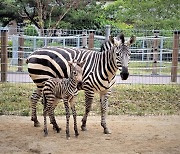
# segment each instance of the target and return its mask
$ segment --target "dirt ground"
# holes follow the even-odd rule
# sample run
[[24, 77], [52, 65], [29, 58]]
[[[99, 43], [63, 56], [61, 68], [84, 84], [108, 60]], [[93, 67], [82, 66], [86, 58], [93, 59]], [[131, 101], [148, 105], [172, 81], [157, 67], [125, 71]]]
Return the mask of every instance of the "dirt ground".
[[[49, 133], [47, 137], [43, 137], [43, 117], [38, 117], [41, 123], [41, 127], [35, 128], [30, 120], [30, 117], [12, 116], [0, 116], [0, 153], [20, 153], [24, 154], [28, 153], [57, 154], [104, 154], [135, 153], [142, 154], [146, 153], [179, 154], [180, 152], [180, 116], [112, 116], [108, 116], [107, 121], [108, 125], [111, 130], [112, 134], [108, 135], [103, 135], [103, 130], [100, 125], [100, 116], [89, 116], [87, 124], [88, 131], [85, 132], [79, 131], [80, 134], [78, 138], [74, 138], [73, 124], [73, 120], [71, 116], [70, 130], [71, 136], [70, 140], [67, 140], [65, 134], [65, 123], [66, 121], [64, 115], [63, 117], [57, 116], [57, 122], [63, 130], [58, 134], [54, 132], [51, 125], [48, 125], [48, 129]], [[78, 127], [80, 130], [81, 120], [82, 117], [78, 117]]]

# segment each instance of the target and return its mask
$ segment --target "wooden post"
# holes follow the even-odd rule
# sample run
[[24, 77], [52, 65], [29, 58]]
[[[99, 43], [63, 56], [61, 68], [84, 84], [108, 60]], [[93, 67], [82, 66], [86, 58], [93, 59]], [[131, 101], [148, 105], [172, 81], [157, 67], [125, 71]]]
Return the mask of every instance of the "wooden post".
[[158, 54], [158, 39], [157, 39], [159, 35], [159, 31], [155, 30], [157, 31], [154, 31], [154, 34], [155, 38], [153, 44], [153, 64], [152, 75], [157, 75], [157, 68]]
[[7, 51], [8, 37], [8, 30], [1, 30], [1, 82], [6, 82], [7, 80], [7, 71], [8, 55]]
[[179, 45], [179, 41], [180, 31], [175, 31], [174, 34], [173, 47], [172, 60], [171, 75], [171, 82], [177, 82], [177, 73], [178, 61], [178, 57]]
[[88, 49], [93, 49], [94, 47], [94, 34], [92, 30], [89, 35]]
[[22, 35], [20, 35], [19, 39], [19, 43], [18, 56], [18, 70], [16, 71], [21, 72], [23, 71], [23, 64], [24, 50], [24, 39]]

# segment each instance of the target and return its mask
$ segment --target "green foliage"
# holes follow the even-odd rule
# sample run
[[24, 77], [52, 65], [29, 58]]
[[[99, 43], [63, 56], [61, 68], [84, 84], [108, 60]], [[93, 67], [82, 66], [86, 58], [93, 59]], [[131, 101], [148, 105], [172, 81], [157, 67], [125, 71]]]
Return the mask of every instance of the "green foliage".
[[11, 47], [12, 47], [12, 43], [13, 45], [12, 40], [8, 40], [8, 46]]
[[[90, 1], [80, 0], [78, 4], [72, 6], [69, 10], [68, 6], [71, 5], [70, 0], [59, 1], [61, 0], [44, 1], [40, 1], [43, 7], [41, 15], [36, 1], [32, 0], [0, 0], [0, 17], [1, 15], [0, 21], [4, 27], [10, 20], [14, 19], [17, 21], [26, 23], [33, 24], [40, 29], [54, 28], [73, 29], [99, 29], [104, 28], [105, 25], [111, 25], [112, 28], [117, 28], [121, 30], [130, 30], [134, 29], [147, 30], [157, 29], [164, 30], [180, 30], [180, 10], [179, 12], [180, 4], [179, 0], [128, 0], [117, 0], [108, 5], [104, 5], [102, 1], [100, 3], [94, 0]], [[26, 33], [32, 35], [37, 35], [32, 26], [28, 26]], [[129, 34], [131, 34], [131, 31], [125, 31]]]
[[170, 0], [140, 0], [142, 1], [136, 0], [117, 0], [117, 1], [110, 5], [106, 8], [106, 15], [107, 17], [111, 17], [113, 21], [121, 23], [124, 23], [138, 29], [172, 29], [172, 30], [176, 29], [180, 29], [180, 17], [179, 19], [180, 13], [179, 9], [180, 7], [180, 1], [176, 0], [168, 1]]
[[34, 26], [30, 25], [26, 26], [24, 29], [24, 33], [25, 35], [34, 36], [38, 36], [38, 32], [36, 30]]
[[7, 25], [9, 22], [10, 21], [16, 19], [16, 21], [23, 21], [20, 18], [19, 14], [18, 13], [18, 9], [17, 4], [15, 0], [0, 0], [0, 14], [1, 18], [0, 19], [0, 23], [1, 23], [3, 27]]

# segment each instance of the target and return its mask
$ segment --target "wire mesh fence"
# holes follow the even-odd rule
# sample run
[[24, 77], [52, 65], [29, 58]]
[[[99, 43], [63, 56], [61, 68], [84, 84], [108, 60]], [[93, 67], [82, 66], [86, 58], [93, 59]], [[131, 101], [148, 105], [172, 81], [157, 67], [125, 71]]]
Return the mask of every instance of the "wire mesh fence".
[[[130, 47], [131, 53], [131, 58], [129, 66], [130, 74], [130, 78], [126, 81], [121, 81], [117, 75], [117, 83], [132, 83], [155, 84], [168, 84], [172, 82], [172, 81], [178, 84], [180, 83], [180, 62], [178, 65], [178, 61], [180, 61], [179, 44], [179, 33], [177, 38], [174, 38], [175, 34], [171, 31], [162, 31], [128, 30], [123, 30], [124, 35], [125, 33], [126, 41], [132, 35], [136, 35], [136, 40], [135, 44]], [[27, 66], [25, 62], [26, 58], [34, 51], [39, 48], [47, 46], [78, 47], [76, 48], [88, 47], [94, 50], [99, 51], [101, 45], [107, 38], [106, 33], [106, 29], [102, 30], [62, 30], [44, 30], [43, 32], [45, 36], [34, 36], [24, 35], [28, 32], [23, 33], [23, 29], [19, 34], [13, 35], [8, 35], [8, 31], [7, 29], [6, 43], [4, 46], [2, 43], [4, 35], [1, 35], [1, 65], [7, 65], [7, 82], [31, 82], [31, 80], [28, 76], [27, 71]], [[111, 29], [111, 35], [116, 36], [122, 32], [122, 31]], [[4, 64], [3, 59], [5, 57], [3, 51], [5, 51], [3, 47], [7, 46], [7, 58], [4, 59], [6, 64]], [[177, 50], [176, 57], [173, 59], [172, 55], [174, 50]], [[2, 73], [4, 72], [3, 67], [1, 67], [1, 79], [2, 77]], [[175, 80], [171, 79], [173, 74], [175, 74]], [[173, 47], [175, 42], [176, 42], [177, 47]], [[31, 35], [32, 35], [36, 33], [31, 31]], [[175, 72], [171, 72], [175, 68]], [[53, 34], [53, 37], [48, 35]], [[177, 61], [175, 65], [174, 61]], [[90, 45], [93, 47], [89, 47]]]
[[[14, 33], [8, 29], [2, 28], [0, 32], [1, 40], [1, 48], [0, 52], [1, 58], [1, 70], [0, 75], [1, 81], [0, 85], [2, 89], [0, 93], [1, 98], [0, 101], [0, 114], [10, 114], [29, 115], [30, 110], [29, 105], [29, 98], [35, 88], [35, 86], [29, 76], [27, 70], [26, 58], [36, 49], [47, 46], [55, 46], [83, 48], [84, 47], [93, 50], [100, 51], [101, 44], [108, 39], [109, 34], [115, 37], [123, 32], [127, 41], [132, 35], [136, 35], [136, 42], [130, 47], [131, 53], [131, 59], [129, 65], [129, 69], [130, 75], [128, 79], [124, 81], [121, 80], [118, 71], [116, 78], [116, 83], [121, 85], [126, 91], [133, 91], [132, 86], [140, 89], [148, 96], [150, 92], [146, 89], [142, 89], [142, 86], [147, 85], [148, 87], [152, 85], [153, 88], [157, 89], [158, 93], [163, 95], [170, 94], [174, 91], [172, 95], [175, 103], [175, 110], [179, 111], [180, 97], [176, 96], [179, 90], [177, 87], [180, 83], [180, 71], [179, 32], [168, 31], [162, 30], [158, 31], [140, 30], [126, 30], [108, 29], [109, 27], [104, 28], [106, 29], [96, 30], [43, 30], [43, 32], [35, 31], [28, 32], [28, 31], [21, 29], [16, 29]], [[153, 92], [151, 98], [146, 97], [142, 101], [140, 97], [136, 99], [142, 102], [146, 100], [154, 101], [154, 95], [158, 94]], [[92, 110], [96, 113], [100, 112], [97, 103], [93, 106]], [[81, 115], [81, 111], [84, 109], [82, 104], [78, 104], [79, 111], [78, 114]], [[63, 108], [61, 104], [57, 111], [57, 114], [62, 114]], [[129, 101], [133, 103], [131, 95], [125, 104]], [[164, 96], [156, 101], [161, 103], [161, 99], [165, 99]], [[125, 111], [119, 110], [115, 114]], [[42, 112], [42, 107], [40, 107], [39, 112]], [[127, 93], [121, 99], [126, 98]], [[114, 106], [111, 101], [110, 107]], [[161, 93], [159, 89], [164, 89]], [[125, 108], [124, 104], [119, 104]], [[82, 102], [81, 97], [78, 101]], [[138, 102], [141, 108], [142, 104]], [[167, 88], [163, 86], [167, 84]], [[131, 112], [128, 109], [127, 113]], [[112, 107], [110, 111], [114, 110]], [[160, 88], [156, 87], [157, 84]], [[97, 98], [94, 99], [98, 102]], [[126, 85], [129, 87], [124, 87]]]

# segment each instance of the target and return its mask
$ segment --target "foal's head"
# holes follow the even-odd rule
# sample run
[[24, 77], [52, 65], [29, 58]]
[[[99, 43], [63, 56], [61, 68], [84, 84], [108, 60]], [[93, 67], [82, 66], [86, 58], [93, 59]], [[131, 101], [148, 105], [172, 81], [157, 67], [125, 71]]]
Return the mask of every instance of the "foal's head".
[[85, 62], [84, 61], [79, 63], [80, 62], [74, 61], [72, 62], [68, 61], [68, 63], [70, 67], [70, 78], [72, 78], [76, 81], [78, 85], [81, 84], [82, 84], [82, 76], [83, 72], [82, 68]]

